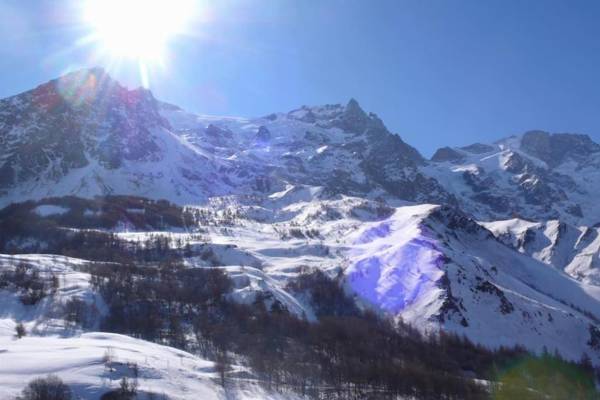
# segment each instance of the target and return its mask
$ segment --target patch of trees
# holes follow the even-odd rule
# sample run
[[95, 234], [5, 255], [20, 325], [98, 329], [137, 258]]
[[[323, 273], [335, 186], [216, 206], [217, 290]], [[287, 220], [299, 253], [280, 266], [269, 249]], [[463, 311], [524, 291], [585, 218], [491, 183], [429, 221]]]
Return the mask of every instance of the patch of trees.
[[[64, 383], [57, 375], [49, 375], [45, 377], [36, 378], [29, 382], [20, 395], [15, 400], [70, 400], [75, 398], [69, 386]], [[105, 393], [99, 398], [102, 400], [134, 400], [140, 397], [141, 392], [138, 389], [138, 384], [137, 377], [133, 379], [128, 379], [127, 377], [123, 377], [120, 382], [118, 388]], [[143, 398], [161, 400], [169, 400], [165, 394], [158, 395], [151, 392], [143, 392]]]
[[181, 348], [187, 348], [186, 333], [197, 316], [210, 313], [223, 308], [226, 302], [225, 296], [231, 289], [231, 282], [221, 269], [186, 269], [177, 263], [167, 262], [156, 267], [140, 267], [133, 264], [125, 265], [98, 265], [89, 271], [92, 275], [92, 284], [102, 295], [109, 309], [109, 314], [102, 323], [103, 329], [113, 332], [124, 333], [150, 340], [164, 343]]
[[126, 263], [139, 262], [160, 262], [181, 259], [184, 253], [191, 250], [184, 248], [177, 248], [173, 239], [169, 236], [157, 234], [150, 234], [144, 241], [127, 241], [120, 238], [115, 233], [95, 231], [79, 231], [69, 235], [60, 243], [54, 249], [56, 253], [68, 256], [98, 261]]
[[[125, 263], [138, 262], [155, 262], [169, 260], [181, 259], [184, 255], [188, 257], [196, 255], [190, 246], [186, 246], [166, 235], [156, 234], [148, 235], [144, 241], [130, 241], [124, 240], [114, 233], [94, 230], [72, 231], [55, 226], [45, 230], [34, 231], [27, 237], [31, 242], [32, 238], [37, 244], [26, 248], [11, 246], [9, 242], [5, 242], [5, 247], [1, 247], [2, 243], [0, 240], [0, 252], [14, 254], [36, 252], [62, 255], [96, 261]], [[204, 252], [207, 249], [199, 249]], [[177, 247], [180, 243], [182, 247]]]
[[365, 201], [351, 209], [351, 215], [355, 218], [368, 221], [371, 220], [381, 220], [390, 217], [394, 213], [395, 209], [387, 205], [384, 201], [370, 202]]
[[361, 312], [354, 301], [345, 293], [340, 281], [329, 278], [325, 273], [320, 270], [316, 270], [310, 273], [301, 275], [287, 285], [287, 290], [297, 295], [303, 296], [308, 299], [310, 307], [318, 318], [327, 317], [339, 317], [360, 316]]
[[118, 389], [109, 391], [101, 396], [100, 400], [133, 400], [137, 398], [138, 390], [138, 385], [137, 380], [131, 381], [126, 377], [123, 377], [120, 382]]
[[6, 268], [0, 274], [0, 289], [3, 288], [11, 287], [18, 292], [20, 301], [25, 305], [34, 305], [48, 295], [54, 294], [59, 289], [59, 281], [57, 276], [51, 273], [49, 277], [43, 277], [38, 270], [25, 263], [20, 263], [13, 269]]
[[24, 327], [23, 323], [18, 323], [15, 327], [15, 335], [17, 339], [19, 339], [23, 338], [27, 334], [25, 326]]
[[590, 333], [590, 338], [587, 343], [590, 347], [596, 350], [600, 350], [600, 329], [599, 329], [595, 326], [591, 324], [588, 327], [589, 335]]
[[288, 230], [288, 234], [282, 234], [282, 238], [285, 239], [290, 237], [298, 239], [320, 239], [322, 238], [318, 229], [308, 229], [292, 228]]
[[[453, 358], [461, 350], [466, 353], [463, 357], [470, 360], [471, 354], [483, 350], [476, 347], [463, 348], [463, 341], [448, 338], [426, 338], [407, 326], [396, 326], [373, 315], [365, 314], [358, 316], [322, 316], [316, 324], [304, 321], [278, 307], [268, 310], [261, 301], [251, 306], [232, 304], [222, 311], [223, 315], [210, 315], [200, 320], [199, 330], [209, 346], [214, 346], [214, 353], [229, 352], [243, 355], [252, 369], [269, 388], [283, 391], [287, 389], [305, 394], [317, 396], [325, 392], [329, 398], [351, 399], [374, 398], [393, 398], [400, 395], [426, 399], [454, 398], [458, 399], [483, 398], [487, 395], [484, 389], [465, 376], [461, 364]], [[490, 359], [494, 358], [493, 354], [487, 354]]]
[[[97, 261], [125, 263], [142, 262], [162, 262], [179, 260], [183, 257], [200, 256], [206, 258], [212, 255], [209, 245], [209, 239], [197, 233], [190, 236], [192, 240], [205, 243], [202, 245], [191, 246], [178, 237], [160, 233], [149, 234], [142, 241], [125, 240], [115, 233], [104, 230], [103, 224], [92, 223], [91, 226], [102, 229], [88, 229], [90, 224], [77, 222], [72, 210], [64, 214], [45, 217], [38, 216], [34, 211], [39, 203], [27, 202], [9, 206], [0, 211], [0, 252], [9, 254], [32, 253], [40, 253], [57, 254]], [[171, 224], [165, 214], [159, 219], [159, 213], [173, 209], [186, 215], [182, 216], [173, 211], [172, 215], [179, 215], [187, 224], [196, 217], [181, 208], [166, 205], [162, 208], [158, 208], [153, 221], [164, 220]], [[75, 198], [51, 199], [64, 207], [76, 205], [88, 207], [101, 201], [100, 199], [86, 200]], [[131, 204], [122, 199], [121, 208], [126, 208], [127, 212], [134, 210], [126, 207], [152, 204], [156, 206], [164, 203], [134, 198], [138, 201]], [[132, 212], [135, 217], [144, 218], [154, 214], [147, 211], [143, 213]], [[108, 219], [105, 225], [112, 228], [117, 217]], [[218, 265], [219, 261], [214, 254], [210, 260], [211, 264]], [[154, 224], [149, 223], [143, 226]]]
[[99, 312], [95, 305], [86, 303], [84, 300], [75, 297], [67, 300], [63, 306], [63, 313], [65, 321], [74, 326], [79, 326], [85, 329], [93, 327], [98, 318]]
[[235, 207], [227, 207], [220, 210], [213, 210], [206, 208], [194, 208], [186, 209], [186, 213], [190, 215], [197, 225], [208, 226], [217, 226], [221, 227], [226, 226], [233, 226], [241, 220], [250, 218], [242, 209]]
[[[21, 203], [12, 204], [0, 211], [0, 219], [8, 218], [12, 215], [16, 215], [39, 219], [53, 222], [61, 226], [79, 229], [111, 229], [125, 222], [133, 229], [146, 230], [163, 230], [175, 227], [182, 228], [194, 225], [194, 217], [188, 210], [164, 200], [155, 200], [134, 196], [101, 196], [90, 199], [85, 199], [72, 196], [54, 198], [47, 198], [37, 201], [29, 201]], [[35, 212], [36, 208], [43, 205], [51, 205], [63, 208], [65, 212], [41, 216]]]
[[[126, 196], [110, 196], [91, 199], [83, 199], [75, 197], [47, 198], [37, 202], [31, 201], [9, 205], [0, 211], [0, 251], [16, 253], [21, 250], [17, 240], [27, 241], [27, 252], [52, 251], [63, 246], [73, 234], [73, 230], [110, 230], [122, 225], [132, 230], [168, 230], [174, 228], [184, 228], [196, 226], [196, 218], [190, 210], [177, 206], [163, 200], [156, 201], [138, 197]], [[37, 206], [48, 205], [62, 207], [65, 212], [42, 216], [36, 212]]]

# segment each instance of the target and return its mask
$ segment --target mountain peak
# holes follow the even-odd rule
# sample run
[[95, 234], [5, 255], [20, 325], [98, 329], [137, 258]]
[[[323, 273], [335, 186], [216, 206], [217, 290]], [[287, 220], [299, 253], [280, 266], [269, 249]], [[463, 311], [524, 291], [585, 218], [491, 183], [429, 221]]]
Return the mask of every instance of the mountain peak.
[[364, 112], [360, 106], [357, 100], [353, 98], [351, 98], [348, 102], [345, 108], [347, 112]]
[[46, 84], [58, 85], [73, 84], [79, 85], [84, 84], [90, 80], [93, 80], [98, 83], [122, 86], [108, 74], [104, 68], [100, 67], [93, 67], [91, 68], [87, 68], [71, 71], [57, 78], [53, 79]]
[[351, 132], [358, 133], [362, 133], [366, 131], [372, 124], [372, 120], [368, 114], [361, 108], [359, 104], [356, 100], [352, 98], [347, 104], [345, 108], [341, 117], [341, 127], [345, 130]]
[[437, 162], [454, 161], [459, 161], [464, 159], [464, 155], [454, 149], [450, 147], [442, 147], [437, 150], [431, 158], [431, 161]]
[[35, 89], [13, 96], [27, 102], [31, 102], [41, 109], [48, 110], [53, 109], [60, 105], [68, 105], [72, 107], [78, 107], [84, 105], [92, 105], [105, 100], [115, 94], [120, 93], [119, 97], [124, 98], [124, 93], [129, 92], [126, 88], [120, 85], [117, 81], [112, 79], [104, 69], [100, 68], [91, 68], [72, 71], [38, 86]]
[[344, 110], [344, 117], [356, 121], [366, 122], [370, 119], [368, 114], [362, 109], [358, 102], [352, 97], [347, 104]]
[[57, 97], [68, 102], [73, 106], [77, 106], [84, 103], [93, 104], [100, 102], [105, 102], [112, 98], [115, 100], [131, 103], [154, 102], [156, 101], [152, 93], [149, 89], [142, 87], [131, 89], [123, 85], [112, 77], [103, 67], [93, 67], [72, 71], [39, 86], [31, 91], [20, 94], [25, 95], [31, 94], [35, 97], [44, 96]]
[[77, 69], [68, 72], [58, 79], [66, 78], [71, 76], [84, 75], [94, 75], [99, 78], [101, 77], [105, 77], [109, 79], [112, 79], [107, 71], [103, 67], [97, 66], [93, 66], [95, 67]]

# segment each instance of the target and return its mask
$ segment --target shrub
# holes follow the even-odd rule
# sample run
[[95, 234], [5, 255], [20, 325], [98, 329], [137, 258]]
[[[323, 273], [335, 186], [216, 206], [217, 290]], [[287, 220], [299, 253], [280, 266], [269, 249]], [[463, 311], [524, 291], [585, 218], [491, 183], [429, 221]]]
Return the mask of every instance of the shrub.
[[119, 389], [112, 390], [102, 395], [101, 400], [134, 400], [137, 396], [137, 382], [131, 382], [125, 377], [123, 377], [120, 383]]
[[37, 378], [28, 383], [28, 385], [23, 389], [22, 394], [17, 400], [72, 400], [72, 393], [69, 387], [58, 377], [54, 375], [49, 375], [44, 378]]
[[25, 336], [26, 336], [26, 330], [23, 324], [22, 323], [18, 323], [15, 328], [16, 336], [19, 339]]

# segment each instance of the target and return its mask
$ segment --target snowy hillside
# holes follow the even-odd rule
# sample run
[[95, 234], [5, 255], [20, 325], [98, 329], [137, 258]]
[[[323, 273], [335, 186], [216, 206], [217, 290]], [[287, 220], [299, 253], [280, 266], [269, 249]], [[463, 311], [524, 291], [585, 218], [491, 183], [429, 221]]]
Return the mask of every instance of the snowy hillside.
[[587, 327], [597, 325], [600, 309], [600, 287], [580, 283], [560, 271], [514, 251], [498, 241], [487, 231], [466, 216], [452, 209], [429, 206], [417, 206], [400, 208], [390, 219], [366, 225], [356, 236], [356, 244], [351, 251], [351, 267], [347, 270], [349, 287], [366, 301], [395, 314], [423, 329], [440, 328], [462, 333], [489, 346], [522, 344], [540, 353], [544, 349], [557, 349], [566, 357], [577, 359], [585, 352], [591, 354], [597, 361], [600, 354], [588, 344], [592, 333]]
[[[44, 299], [35, 306], [25, 306], [20, 302], [16, 293], [9, 289], [0, 289], [0, 378], [0, 397], [4, 399], [19, 394], [27, 381], [34, 377], [43, 377], [49, 374], [60, 376], [71, 388], [75, 395], [85, 399], [94, 400], [110, 390], [118, 388], [122, 376], [132, 380], [138, 375], [140, 393], [166, 394], [172, 400], [197, 399], [295, 399], [290, 393], [284, 397], [266, 392], [250, 379], [240, 379], [240, 383], [227, 392], [218, 384], [218, 375], [213, 363], [183, 351], [122, 335], [94, 332], [83, 332], [75, 325], [64, 319], [64, 309], [69, 300], [76, 298], [96, 306], [100, 315], [106, 312], [102, 298], [90, 289], [89, 274], [80, 272], [81, 267], [89, 265], [87, 261], [60, 256], [38, 255], [7, 256], [3, 254], [0, 258], [0, 273], [24, 263], [47, 278], [51, 273], [59, 279], [59, 289], [57, 293]], [[16, 322], [23, 323], [28, 334], [19, 340], [15, 337]], [[244, 369], [237, 366], [233, 375], [245, 376]]]
[[[144, 242], [150, 234], [169, 237], [176, 243], [205, 247], [208, 237], [211, 257], [192, 257], [185, 260], [190, 268], [217, 268], [226, 272], [234, 281], [233, 300], [251, 305], [259, 293], [267, 293], [295, 315], [314, 320], [314, 311], [305, 299], [289, 291], [287, 284], [304, 272], [319, 269], [334, 277], [343, 271], [346, 290], [353, 295], [359, 305], [399, 318], [424, 331], [444, 330], [466, 335], [476, 341], [492, 347], [520, 344], [538, 353], [545, 349], [558, 352], [568, 359], [579, 360], [584, 353], [599, 363], [600, 352], [593, 344], [600, 314], [600, 287], [578, 282], [563, 272], [517, 251], [498, 240], [490, 232], [456, 209], [431, 205], [407, 206], [392, 209], [358, 198], [319, 199], [319, 188], [290, 188], [284, 192], [251, 206], [228, 202], [214, 202], [215, 222], [220, 214], [236, 210], [237, 218], [224, 227], [217, 223], [202, 225], [203, 237], [198, 239], [192, 231], [170, 232], [116, 231], [119, 238], [131, 242]], [[28, 255], [15, 257], [4, 256], [0, 259], [5, 268], [26, 261], [46, 274], [58, 274], [61, 285], [57, 294], [43, 301], [34, 309], [22, 305], [15, 294], [3, 293], [2, 335], [12, 341], [16, 321], [22, 322], [32, 335], [59, 335], [69, 330], [69, 325], [53, 318], [68, 299], [76, 296], [95, 306], [100, 317], [105, 311], [102, 299], [89, 289], [89, 275], [72, 269], [90, 262], [57, 256]]]
[[[405, 206], [394, 209], [358, 198], [344, 196], [322, 199], [320, 188], [292, 188], [249, 205], [214, 198], [212, 207], [197, 208], [214, 216], [200, 225], [203, 235], [197, 239], [192, 231], [153, 232], [117, 230], [117, 236], [125, 241], [143, 243], [151, 235], [170, 237], [173, 242], [190, 245], [192, 249], [209, 247], [210, 257], [189, 257], [185, 263], [192, 268], [218, 267], [232, 277], [235, 287], [233, 299], [250, 305], [259, 293], [266, 293], [296, 315], [314, 319], [314, 312], [302, 297], [297, 298], [287, 290], [287, 284], [302, 273], [313, 270], [325, 271], [332, 278], [343, 272], [346, 289], [360, 305], [400, 318], [424, 331], [446, 330], [466, 335], [476, 341], [491, 346], [523, 344], [537, 353], [545, 349], [556, 350], [569, 359], [577, 360], [585, 353], [600, 362], [600, 353], [591, 343], [600, 315], [600, 287], [575, 280], [563, 271], [518, 251], [512, 246], [496, 239], [493, 234], [457, 209], [432, 205]], [[222, 222], [225, 215], [236, 215], [235, 219]]]

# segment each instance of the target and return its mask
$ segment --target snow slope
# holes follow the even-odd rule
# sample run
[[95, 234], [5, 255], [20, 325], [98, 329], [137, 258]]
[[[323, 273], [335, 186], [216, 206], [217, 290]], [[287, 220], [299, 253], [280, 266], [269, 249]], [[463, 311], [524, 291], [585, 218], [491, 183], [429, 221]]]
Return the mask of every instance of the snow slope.
[[[159, 395], [165, 394], [171, 400], [195, 400], [199, 399], [214, 400], [228, 399], [251, 400], [263, 399], [268, 400], [292, 400], [297, 397], [292, 394], [281, 395], [267, 392], [251, 381], [244, 382], [225, 390], [218, 384], [218, 377], [212, 362], [204, 360], [186, 352], [121, 335], [91, 332], [72, 337], [50, 336], [32, 336], [19, 339], [6, 335], [0, 335], [0, 397], [7, 398], [18, 395], [26, 383], [35, 377], [43, 377], [49, 374], [58, 375], [72, 390], [75, 395], [87, 400], [95, 400], [108, 391], [119, 387], [119, 382], [123, 376], [133, 381], [135, 374], [133, 364], [138, 366], [139, 392], [150, 392]], [[105, 360], [107, 354], [112, 354], [112, 361], [108, 367]]]
[[45, 297], [34, 307], [22, 305], [17, 293], [8, 289], [0, 289], [0, 335], [6, 337], [14, 335], [16, 322], [22, 322], [29, 333], [42, 335], [63, 334], [72, 330], [65, 322], [63, 318], [64, 313], [63, 306], [69, 299], [78, 299], [94, 306], [97, 312], [98, 318], [105, 313], [105, 306], [101, 297], [90, 289], [90, 275], [80, 271], [76, 268], [90, 263], [89, 261], [61, 256], [36, 254], [32, 255], [0, 255], [0, 272], [14, 268], [21, 263], [27, 264], [40, 273], [43, 278], [47, 279], [53, 274], [57, 277], [60, 285], [58, 291], [54, 295]]
[[[21, 263], [26, 263], [44, 275], [53, 274], [59, 277], [60, 287], [56, 294], [45, 298], [34, 306], [25, 306], [20, 303], [16, 294], [7, 289], [0, 290], [0, 399], [12, 398], [20, 393], [27, 382], [34, 378], [55, 374], [71, 387], [75, 395], [87, 400], [97, 400], [105, 392], [117, 388], [122, 377], [134, 379], [135, 374], [133, 364], [139, 368], [139, 391], [165, 395], [174, 400], [221, 399], [296, 399], [292, 394], [283, 395], [266, 392], [251, 380], [242, 377], [248, 375], [243, 368], [234, 366], [230, 376], [238, 376], [225, 391], [218, 383], [218, 377], [213, 363], [183, 351], [122, 335], [96, 332], [83, 332], [64, 321], [61, 307], [68, 299], [77, 298], [98, 306], [100, 315], [103, 311], [103, 303], [101, 297], [90, 289], [89, 275], [77, 270], [90, 262], [84, 260], [48, 255], [24, 255], [16, 256], [0, 255], [0, 272]], [[23, 323], [28, 334], [19, 340], [15, 336], [15, 328], [17, 322]], [[111, 364], [106, 363], [107, 353], [111, 355]]]

